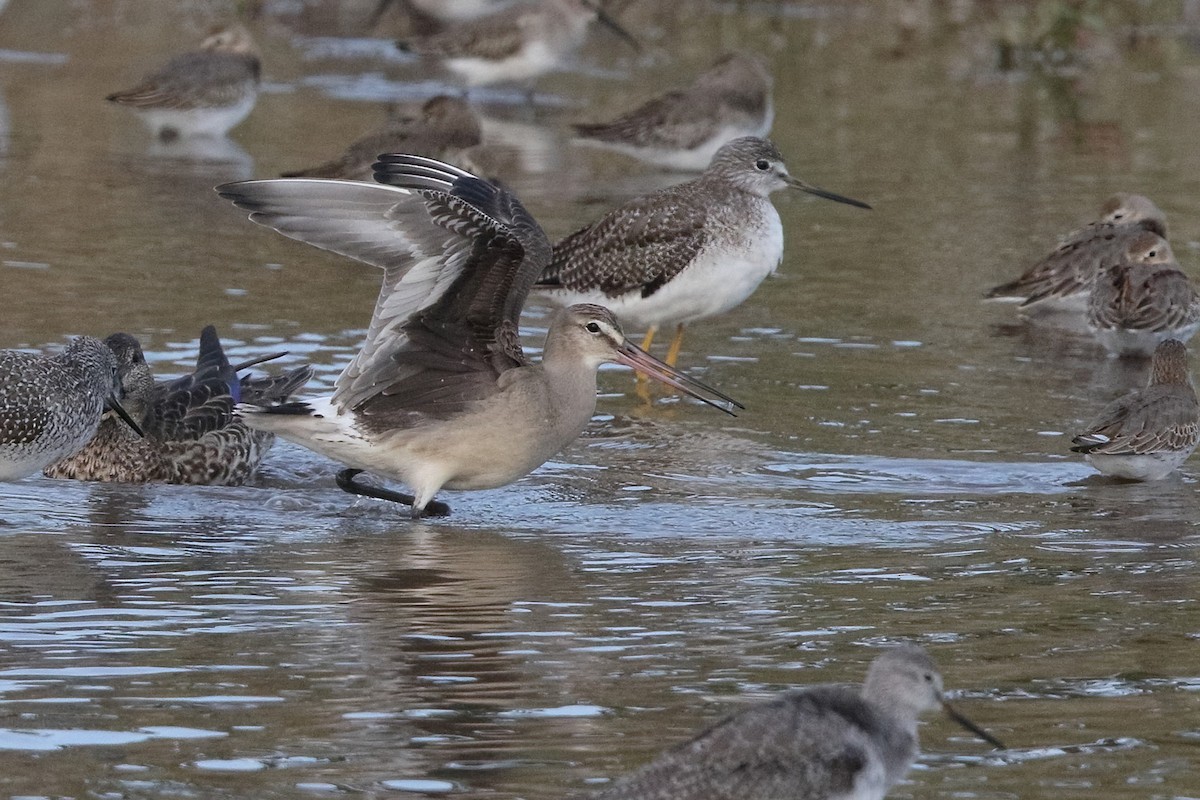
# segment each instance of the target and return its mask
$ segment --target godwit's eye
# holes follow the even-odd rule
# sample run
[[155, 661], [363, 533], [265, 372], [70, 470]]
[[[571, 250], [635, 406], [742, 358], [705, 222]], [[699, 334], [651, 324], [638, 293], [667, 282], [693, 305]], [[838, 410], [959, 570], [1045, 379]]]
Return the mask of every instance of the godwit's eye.
[[934, 683], [934, 676], [930, 673], [925, 673], [923, 677], [924, 677], [925, 682], [930, 683]]
[[588, 331], [592, 333], [597, 334], [601, 332], [601, 327], [595, 322], [589, 322], [585, 327]]
[[766, 171], [769, 169], [770, 165], [769, 161], [762, 159], [757, 160], [755, 165], [758, 170], [762, 171]]

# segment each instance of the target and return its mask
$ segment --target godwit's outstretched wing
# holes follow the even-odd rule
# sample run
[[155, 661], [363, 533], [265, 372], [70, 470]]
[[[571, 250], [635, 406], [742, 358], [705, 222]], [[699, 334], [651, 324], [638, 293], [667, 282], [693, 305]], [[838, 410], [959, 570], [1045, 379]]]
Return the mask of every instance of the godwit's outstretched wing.
[[281, 179], [239, 182], [218, 187], [218, 193], [251, 212], [250, 219], [290, 237], [383, 268], [384, 280], [364, 345], [338, 379], [333, 401], [337, 407], [384, 418], [417, 413], [442, 416], [459, 412], [465, 404], [493, 394], [500, 373], [526, 363], [518, 339], [518, 317], [531, 286], [549, 261], [550, 243], [538, 224], [508, 191], [448, 164], [419, 156], [387, 155], [376, 166], [377, 184], [333, 180]]

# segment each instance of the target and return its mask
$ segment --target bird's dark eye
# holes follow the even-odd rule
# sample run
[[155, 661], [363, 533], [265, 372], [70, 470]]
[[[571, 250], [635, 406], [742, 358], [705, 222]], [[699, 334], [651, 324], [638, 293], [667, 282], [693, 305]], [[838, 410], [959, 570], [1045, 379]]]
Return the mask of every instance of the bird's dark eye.
[[766, 171], [770, 168], [770, 163], [765, 159], [758, 159], [755, 164], [756, 168], [760, 171]]
[[1149, 258], [1155, 257], [1157, 255], [1157, 251], [1152, 249], [1152, 250], [1148, 251], [1146, 255]]
[[934, 683], [934, 676], [930, 673], [925, 673], [923, 677], [924, 677], [925, 682], [930, 683]]
[[594, 322], [589, 322], [585, 327], [588, 331], [592, 333], [597, 334], [601, 332], [601, 328], [598, 323]]

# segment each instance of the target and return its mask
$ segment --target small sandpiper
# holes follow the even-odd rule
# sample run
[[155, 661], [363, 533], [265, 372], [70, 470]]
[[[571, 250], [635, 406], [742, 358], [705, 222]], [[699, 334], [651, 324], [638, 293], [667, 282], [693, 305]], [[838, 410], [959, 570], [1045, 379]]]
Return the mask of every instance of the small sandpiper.
[[489, 15], [467, 21], [432, 35], [398, 42], [400, 50], [438, 59], [470, 87], [506, 83], [528, 83], [545, 74], [561, 67], [584, 44], [590, 24], [597, 20], [637, 47], [636, 40], [592, 0], [539, 0], [519, 3]]
[[441, 94], [424, 103], [419, 118], [399, 118], [388, 124], [383, 130], [355, 141], [340, 157], [312, 168], [286, 173], [281, 177], [337, 178], [351, 180], [372, 181], [372, 165], [381, 153], [402, 152], [420, 155], [457, 164], [464, 151], [480, 144], [482, 140], [481, 120], [469, 104], [462, 99]]
[[1099, 219], [1068, 235], [1056, 249], [1028, 269], [1016, 280], [991, 288], [986, 298], [1019, 302], [1018, 311], [1024, 317], [1056, 323], [1055, 317], [1066, 317], [1063, 322], [1073, 327], [1073, 320], [1086, 314], [1090, 290], [1098, 274], [1124, 257], [1131, 240], [1143, 231], [1150, 231], [1165, 238], [1167, 229], [1165, 215], [1145, 196], [1118, 192], [1103, 204]]
[[943, 697], [943, 679], [936, 665], [921, 647], [905, 644], [888, 650], [873, 660], [861, 691], [847, 685], [827, 684], [792, 691], [729, 716], [687, 742], [666, 751], [647, 766], [591, 796], [593, 800], [737, 800], [741, 798], [793, 798], [797, 800], [880, 800], [894, 784], [904, 778], [919, 752], [917, 722], [923, 712], [940, 708], [957, 723], [1001, 750], [1005, 745], [953, 709]]
[[107, 100], [130, 108], [136, 112], [155, 135], [164, 141], [183, 136], [223, 136], [246, 117], [255, 106], [260, 78], [260, 62], [255, 43], [246, 28], [239, 24], [215, 31], [204, 39], [197, 51], [185, 53], [170, 60], [160, 69], [148, 75], [136, 87], [108, 95]]
[[628, 327], [649, 329], [641, 347], [648, 348], [659, 326], [671, 322], [678, 326], [666, 360], [670, 365], [677, 361], [685, 324], [728, 311], [743, 302], [780, 263], [784, 251], [781, 220], [769, 197], [775, 191], [792, 187], [820, 197], [866, 209], [868, 204], [820, 189], [790, 175], [779, 151], [771, 141], [756, 137], [743, 137], [724, 144], [705, 171], [694, 180], [629, 201], [555, 244], [551, 262], [536, 287], [543, 296], [557, 304], [594, 303], [608, 306]]
[[[382, 268], [384, 279], [364, 343], [336, 381], [334, 395], [289, 403], [239, 406], [250, 425], [273, 432], [345, 464], [336, 481], [344, 491], [406, 503], [413, 517], [448, 514], [448, 506], [432, 499], [440, 489], [475, 490], [501, 487], [529, 473], [579, 436], [595, 412], [597, 368], [608, 361], [626, 364], [731, 414], [741, 405], [697, 380], [667, 366], [627, 341], [610, 310], [594, 305], [574, 305], [557, 314], [549, 326], [541, 364], [531, 364], [525, 356], [519, 338], [519, 316], [529, 290], [550, 259], [551, 245], [541, 228], [511, 193], [449, 164], [415, 155], [384, 154], [375, 168], [376, 183], [298, 178], [239, 182], [216, 187], [222, 196], [251, 212], [250, 219], [290, 237]], [[359, 483], [353, 479], [367, 470], [401, 481], [413, 489], [412, 496]]]
[[284, 402], [312, 376], [311, 367], [299, 367], [277, 377], [254, 378], [237, 376], [239, 371], [283, 355], [278, 353], [234, 366], [227, 360], [214, 326], [202, 330], [195, 372], [174, 380], [156, 383], [137, 339], [125, 333], [112, 334], [104, 342], [116, 357], [126, 407], [144, 430], [144, 437], [136, 437], [109, 415], [105, 416], [92, 440], [74, 454], [45, 468], [46, 477], [130, 483], [162, 482], [176, 484], [241, 485], [254, 473], [275, 438], [269, 433], [251, 429], [233, 412], [237, 402], [262, 403]]
[[1101, 473], [1130, 480], [1149, 481], [1165, 478], [1184, 463], [1200, 443], [1200, 408], [1189, 372], [1185, 344], [1169, 338], [1157, 346], [1151, 362], [1151, 374], [1146, 389], [1133, 391], [1109, 404], [1087, 430], [1073, 438], [1073, 451], [1081, 453]]
[[1144, 231], [1131, 240], [1123, 261], [1107, 268], [1096, 278], [1090, 293], [1087, 318], [1089, 328], [1110, 355], [1125, 357], [1150, 357], [1163, 340], [1176, 339], [1186, 343], [1200, 328], [1200, 294], [1191, 280], [1180, 268], [1167, 241], [1154, 232]]
[[95, 433], [106, 408], [114, 410], [135, 433], [140, 434], [138, 426], [120, 404], [121, 387], [116, 357], [103, 342], [93, 337], [81, 336], [72, 340], [62, 353], [50, 357], [13, 350], [0, 350], [0, 481], [15, 480], [34, 473], [82, 448]]
[[632, 111], [609, 122], [574, 125], [580, 143], [595, 145], [618, 151], [663, 169], [703, 171], [720, 147], [732, 139], [744, 136], [767, 137], [774, 119], [772, 96], [773, 79], [762, 57], [745, 53], [732, 53], [721, 57], [685, 89], [669, 91], [646, 102]]

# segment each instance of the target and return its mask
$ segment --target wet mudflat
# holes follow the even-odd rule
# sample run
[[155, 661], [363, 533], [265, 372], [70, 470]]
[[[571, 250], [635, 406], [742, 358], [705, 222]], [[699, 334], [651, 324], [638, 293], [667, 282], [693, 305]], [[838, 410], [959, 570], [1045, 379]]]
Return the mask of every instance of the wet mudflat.
[[[761, 51], [776, 73], [776, 138], [796, 175], [875, 205], [870, 213], [796, 196], [778, 198], [787, 244], [781, 273], [730, 315], [692, 327], [680, 362], [749, 406], [736, 420], [669, 397], [643, 408], [626, 373], [605, 370], [597, 418], [585, 438], [529, 478], [499, 491], [447, 496], [453, 517], [415, 525], [390, 505], [350, 499], [332, 485], [333, 464], [288, 443], [277, 445], [255, 485], [237, 488], [96, 485], [33, 479], [0, 486], [0, 791], [15, 797], [278, 797], [420, 793], [557, 798], [626, 772], [741, 703], [800, 683], [860, 680], [878, 645], [904, 637], [927, 645], [963, 709], [1013, 748], [997, 754], [940, 718], [923, 727], [924, 758], [894, 797], [1194, 798], [1198, 723], [1195, 467], [1155, 486], [1106, 483], [1066, 450], [1071, 436], [1112, 396], [1144, 379], [1140, 369], [1109, 361], [1093, 343], [1017, 325], [1011, 307], [981, 304], [984, 289], [1017, 273], [1118, 189], [1146, 193], [1166, 211], [1183, 268], [1196, 269], [1200, 57], [1185, 19], [1113, 18], [1086, 37], [1081, 67], [997, 69], [997, 38], [1014, 24], [974, 6], [963, 21], [898, 15], [889, 4], [694, 4], [675, 13], [634, 5], [621, 17], [649, 42], [641, 58], [600, 37], [584, 52], [582, 68], [544, 80], [532, 106], [508, 92], [483, 93], [501, 175], [556, 237], [624, 198], [678, 178], [570, 144], [566, 122], [605, 116], [665, 85], [683, 83], [721, 48]], [[136, 333], [163, 375], [188, 367], [201, 326], [214, 322], [236, 358], [281, 349], [318, 366], [317, 386], [329, 386], [361, 337], [378, 285], [378, 272], [272, 236], [215, 197], [213, 184], [315, 164], [381, 121], [386, 103], [419, 99], [447, 86], [405, 59], [379, 55], [391, 29], [361, 30], [358, 18], [267, 13], [256, 23], [268, 81], [255, 113], [226, 141], [196, 149], [158, 144], [103, 98], [214, 21], [208, 4], [18, 2], [0, 11], [0, 80], [7, 134], [0, 139], [0, 280], [5, 298], [0, 347], [49, 347], [74, 334]], [[536, 305], [527, 314], [527, 342], [537, 347], [549, 313]]]

